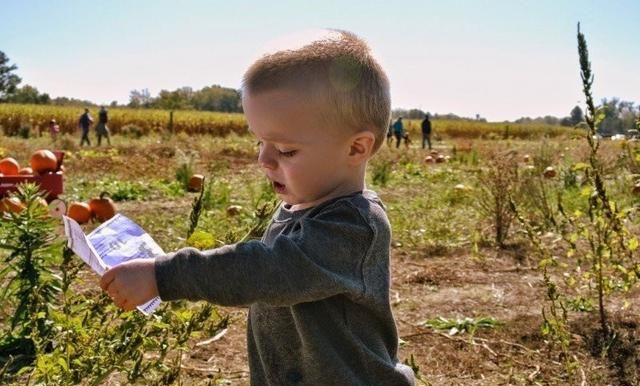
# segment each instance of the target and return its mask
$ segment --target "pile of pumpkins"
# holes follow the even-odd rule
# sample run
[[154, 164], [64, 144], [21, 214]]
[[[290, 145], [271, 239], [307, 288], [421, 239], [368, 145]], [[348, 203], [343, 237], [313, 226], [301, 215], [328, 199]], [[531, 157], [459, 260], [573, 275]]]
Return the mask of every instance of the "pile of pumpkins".
[[[49, 150], [42, 149], [34, 152], [30, 158], [30, 167], [20, 167], [20, 165], [13, 157], [7, 157], [0, 160], [0, 177], [4, 176], [23, 175], [39, 175], [56, 172], [58, 165], [58, 160], [55, 154]], [[117, 211], [114, 203], [112, 199], [108, 197], [105, 191], [99, 197], [91, 199], [87, 202], [71, 202], [66, 213], [68, 217], [72, 218], [80, 224], [86, 223], [93, 219], [103, 222], [114, 216]], [[19, 198], [14, 196], [10, 196], [0, 199], [0, 213], [8, 212], [19, 213], [26, 208], [25, 204], [21, 202]], [[36, 201], [41, 205], [48, 209], [49, 207], [46, 200], [41, 197]]]
[[[17, 160], [11, 157], [7, 157], [0, 160], [0, 177], [6, 176], [33, 175], [41, 175], [56, 172], [58, 165], [58, 160], [55, 154], [49, 150], [41, 149], [32, 153], [30, 160], [30, 166], [26, 167], [21, 167]], [[25, 209], [26, 205], [20, 201], [20, 199], [14, 196], [10, 196], [0, 199], [0, 213], [9, 212], [18, 213]], [[41, 205], [45, 208], [48, 208], [47, 201], [41, 197], [37, 199], [37, 204]]]
[[426, 156], [424, 160], [425, 163], [442, 163], [449, 162], [451, 158], [450, 156], [446, 156], [442, 154], [440, 154], [435, 150], [431, 150], [430, 155]]
[[70, 204], [67, 211], [67, 216], [73, 219], [80, 224], [86, 223], [93, 219], [103, 222], [113, 217], [117, 212], [115, 205], [112, 199], [108, 196], [106, 192], [102, 192], [99, 197], [91, 199], [87, 202], [81, 202], [77, 201]]
[[30, 167], [21, 167], [19, 163], [12, 157], [7, 157], [0, 160], [0, 177], [4, 176], [19, 175], [40, 175], [55, 172], [58, 167], [58, 161], [56, 156], [52, 151], [43, 149], [42, 150], [38, 150], [32, 153], [30, 160]]

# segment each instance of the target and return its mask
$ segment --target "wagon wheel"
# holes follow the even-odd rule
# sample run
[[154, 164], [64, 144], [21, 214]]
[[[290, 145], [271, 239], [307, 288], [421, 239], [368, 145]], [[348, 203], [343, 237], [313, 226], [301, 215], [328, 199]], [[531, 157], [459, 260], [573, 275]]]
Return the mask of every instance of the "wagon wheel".
[[66, 210], [67, 208], [66, 204], [63, 200], [59, 199], [55, 199], [50, 202], [48, 206], [49, 210], [49, 214], [53, 217], [60, 218], [64, 215], [66, 214]]

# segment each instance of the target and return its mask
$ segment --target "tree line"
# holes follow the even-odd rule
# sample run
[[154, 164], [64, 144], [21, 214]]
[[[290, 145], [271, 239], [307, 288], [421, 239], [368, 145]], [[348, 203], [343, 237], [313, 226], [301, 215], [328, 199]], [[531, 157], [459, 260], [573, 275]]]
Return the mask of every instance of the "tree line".
[[173, 110], [194, 110], [228, 112], [241, 112], [241, 96], [240, 91], [232, 88], [227, 88], [217, 85], [207, 86], [199, 90], [194, 90], [190, 87], [183, 87], [173, 91], [165, 90], [160, 91], [157, 97], [152, 97], [147, 89], [137, 90], [132, 90], [130, 94], [128, 107], [137, 108], [151, 108]]
[[[129, 96], [129, 103], [125, 106], [133, 108], [148, 108], [172, 110], [194, 110], [224, 112], [241, 112], [241, 100], [240, 91], [232, 88], [227, 88], [217, 85], [211, 85], [195, 91], [190, 87], [183, 87], [172, 91], [168, 90], [161, 90], [157, 96], [151, 96], [148, 89], [132, 90]], [[41, 93], [36, 87], [26, 84], [20, 87], [22, 79], [14, 73], [18, 67], [14, 64], [10, 64], [9, 59], [5, 53], [0, 50], [0, 103], [60, 105], [97, 106], [92, 101], [63, 97], [51, 98], [48, 93]], [[117, 107], [118, 103], [114, 100], [109, 106]]]
[[[161, 90], [157, 96], [152, 96], [148, 89], [131, 90], [127, 107], [136, 108], [149, 108], [171, 110], [192, 110], [226, 112], [242, 112], [240, 90], [224, 87], [217, 85], [211, 85], [196, 91], [190, 87], [182, 87], [175, 90]], [[48, 93], [40, 93], [37, 88], [30, 85], [19, 86], [22, 80], [14, 73], [17, 68], [16, 64], [10, 64], [9, 59], [4, 52], [0, 51], [0, 102], [27, 104], [73, 105], [84, 106], [97, 106], [93, 102], [74, 98], [62, 97], [51, 98]], [[604, 135], [610, 135], [624, 133], [636, 129], [640, 121], [640, 107], [633, 102], [613, 98], [602, 100], [599, 109], [602, 115], [602, 120], [598, 128], [599, 132]], [[545, 116], [536, 118], [524, 117], [517, 119], [514, 123], [539, 123], [571, 127], [584, 126], [584, 114], [580, 106], [575, 106], [566, 117]], [[409, 119], [423, 119], [427, 113], [420, 109], [394, 109], [392, 113], [394, 119], [400, 116]], [[435, 113], [430, 115], [432, 119], [461, 120], [487, 122], [477, 113], [475, 118], [463, 117], [453, 114], [439, 114]], [[119, 104], [114, 101], [109, 105], [116, 108]]]

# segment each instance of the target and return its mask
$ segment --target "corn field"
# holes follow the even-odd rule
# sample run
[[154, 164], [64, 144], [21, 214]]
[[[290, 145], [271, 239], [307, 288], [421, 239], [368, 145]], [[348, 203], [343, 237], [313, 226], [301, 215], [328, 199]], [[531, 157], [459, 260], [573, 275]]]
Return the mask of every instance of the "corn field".
[[[120, 134], [135, 130], [137, 134], [144, 135], [152, 133], [160, 133], [171, 130], [176, 133], [183, 132], [190, 134], [207, 134], [221, 136], [234, 132], [239, 134], [246, 132], [247, 124], [242, 114], [175, 110], [171, 121], [169, 111], [161, 110], [118, 108], [110, 108], [109, 113], [109, 119], [108, 126], [112, 134]], [[37, 105], [0, 104], [0, 129], [6, 135], [16, 135], [22, 130], [28, 129], [32, 136], [38, 136], [42, 133], [47, 133], [49, 121], [54, 118], [59, 125], [62, 133], [70, 134], [78, 131], [78, 120], [83, 111], [83, 107]], [[98, 108], [91, 108], [90, 113], [97, 123]]]
[[[109, 127], [112, 134], [133, 134], [137, 136], [167, 132], [224, 136], [231, 133], [242, 134], [247, 133], [247, 124], [243, 114], [177, 110], [173, 114], [173, 119], [170, 118], [170, 112], [165, 110], [118, 108], [110, 108], [109, 113]], [[433, 120], [433, 136], [443, 138], [494, 139], [533, 139], [545, 137], [575, 137], [584, 135], [584, 130], [544, 124], [491, 123], [476, 121], [454, 120]], [[55, 119], [59, 125], [62, 133], [72, 134], [78, 131], [78, 119], [83, 111], [83, 107], [65, 106], [35, 105], [0, 104], [0, 131], [6, 135], [16, 135], [26, 131], [31, 136], [40, 136], [47, 133], [49, 120]], [[413, 138], [418, 139], [420, 135], [420, 120], [406, 120], [406, 129]], [[92, 108], [89, 113], [97, 120], [98, 108]]]

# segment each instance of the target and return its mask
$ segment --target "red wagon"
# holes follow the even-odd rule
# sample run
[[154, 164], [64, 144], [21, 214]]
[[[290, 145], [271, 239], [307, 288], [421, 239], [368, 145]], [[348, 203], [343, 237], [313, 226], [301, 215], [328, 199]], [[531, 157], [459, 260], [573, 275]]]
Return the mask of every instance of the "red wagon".
[[63, 173], [61, 169], [64, 156], [64, 151], [52, 151], [56, 156], [58, 162], [56, 171], [40, 175], [14, 175], [0, 176], [0, 198], [16, 190], [19, 183], [30, 182], [40, 185], [41, 189], [47, 193], [46, 198], [49, 203], [63, 193]]

